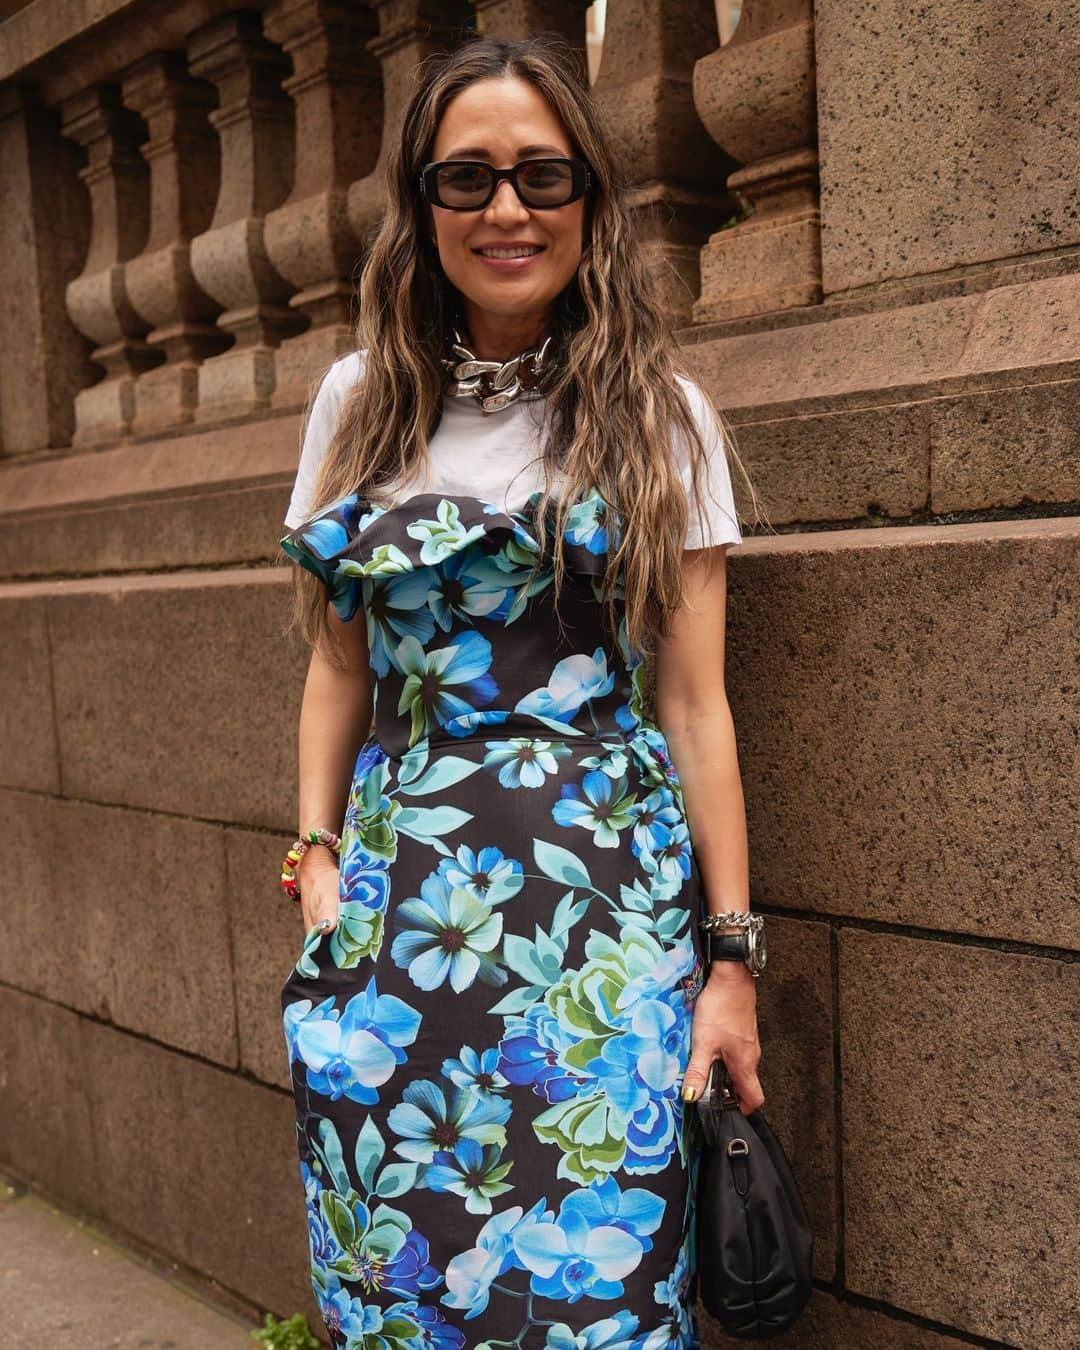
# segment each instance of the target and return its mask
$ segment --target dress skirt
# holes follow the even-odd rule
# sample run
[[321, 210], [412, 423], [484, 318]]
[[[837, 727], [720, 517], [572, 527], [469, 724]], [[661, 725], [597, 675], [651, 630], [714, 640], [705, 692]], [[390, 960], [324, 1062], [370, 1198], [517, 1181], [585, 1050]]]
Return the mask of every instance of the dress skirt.
[[365, 622], [376, 696], [373, 728], [356, 761], [342, 833], [339, 924], [328, 934], [310, 931], [281, 991], [315, 1297], [334, 1347], [522, 1347], [526, 1350], [692, 1350], [700, 1344], [693, 1310], [695, 1141], [680, 1097], [702, 968], [695, 930], [702, 894], [679, 782], [660, 729], [641, 714], [641, 660], [604, 623], [598, 583], [619, 521], [596, 494], [576, 504], [565, 540], [569, 565], [556, 619], [550, 566], [529, 577], [541, 550], [534, 503], [509, 514], [478, 498], [423, 493], [387, 509], [350, 495], [281, 540], [286, 552], [325, 580], [340, 617]]

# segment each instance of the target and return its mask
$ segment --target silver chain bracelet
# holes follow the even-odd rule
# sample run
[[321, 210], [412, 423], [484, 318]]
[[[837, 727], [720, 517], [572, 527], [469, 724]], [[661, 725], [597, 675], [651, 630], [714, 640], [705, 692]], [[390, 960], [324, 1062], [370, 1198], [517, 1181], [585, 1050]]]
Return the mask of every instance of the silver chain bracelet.
[[743, 911], [731, 910], [709, 915], [699, 922], [700, 929], [707, 932], [713, 932], [726, 927], [737, 926], [758, 931], [762, 928], [764, 921], [764, 915]]

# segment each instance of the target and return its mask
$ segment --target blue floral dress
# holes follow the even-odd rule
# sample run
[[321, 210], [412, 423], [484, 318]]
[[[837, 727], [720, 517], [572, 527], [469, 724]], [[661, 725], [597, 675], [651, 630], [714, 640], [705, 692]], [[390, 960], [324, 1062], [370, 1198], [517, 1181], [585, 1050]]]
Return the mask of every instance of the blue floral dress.
[[527, 1350], [691, 1350], [699, 1344], [692, 1297], [696, 1143], [680, 1097], [702, 968], [695, 930], [702, 890], [677, 776], [660, 729], [642, 714], [641, 659], [605, 622], [598, 584], [622, 520], [596, 492], [574, 503], [565, 539], [568, 568], [556, 621], [550, 553], [530, 585], [527, 577], [540, 553], [539, 492], [511, 513], [477, 497], [423, 493], [386, 508], [351, 493], [281, 539], [285, 553], [323, 579], [341, 620], [364, 619], [376, 689], [373, 731], [357, 757], [342, 833], [339, 925], [327, 936], [312, 928], [281, 992], [309, 1235], [313, 1289], [335, 1348], [523, 1347]]

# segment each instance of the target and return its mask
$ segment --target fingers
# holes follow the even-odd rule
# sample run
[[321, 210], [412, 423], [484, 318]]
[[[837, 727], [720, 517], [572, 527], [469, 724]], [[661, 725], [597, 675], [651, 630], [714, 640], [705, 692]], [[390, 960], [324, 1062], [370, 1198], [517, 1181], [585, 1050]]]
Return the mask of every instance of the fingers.
[[[762, 1106], [766, 1098], [753, 1063], [740, 1064], [732, 1054], [730, 1064], [725, 1060], [734, 1090], [739, 1099], [740, 1110], [745, 1115]], [[692, 1055], [683, 1082], [682, 1100], [689, 1103], [698, 1100], [705, 1086], [710, 1068], [715, 1058], [723, 1058], [723, 1056], [705, 1051], [695, 1051]]]
[[692, 1054], [683, 1081], [683, 1090], [682, 1094], [684, 1102], [693, 1102], [699, 1097], [706, 1083], [708, 1074], [715, 1056], [704, 1050], [695, 1050]]
[[765, 1100], [764, 1092], [757, 1074], [753, 1068], [736, 1066], [728, 1067], [734, 1089], [739, 1098], [740, 1111], [745, 1115], [762, 1106]]
[[303, 896], [302, 904], [307, 924], [306, 931], [310, 932], [312, 928], [317, 928], [325, 935], [335, 928], [339, 915], [339, 900], [336, 880], [331, 886], [314, 885], [308, 895]]

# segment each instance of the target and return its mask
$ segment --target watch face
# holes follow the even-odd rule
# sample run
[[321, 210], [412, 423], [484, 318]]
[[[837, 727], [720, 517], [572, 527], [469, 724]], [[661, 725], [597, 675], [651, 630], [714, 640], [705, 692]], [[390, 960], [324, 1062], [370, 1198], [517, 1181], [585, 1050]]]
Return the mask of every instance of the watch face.
[[764, 929], [760, 928], [753, 935], [753, 945], [751, 955], [751, 964], [755, 970], [760, 971], [764, 969], [767, 961], [767, 955]]

